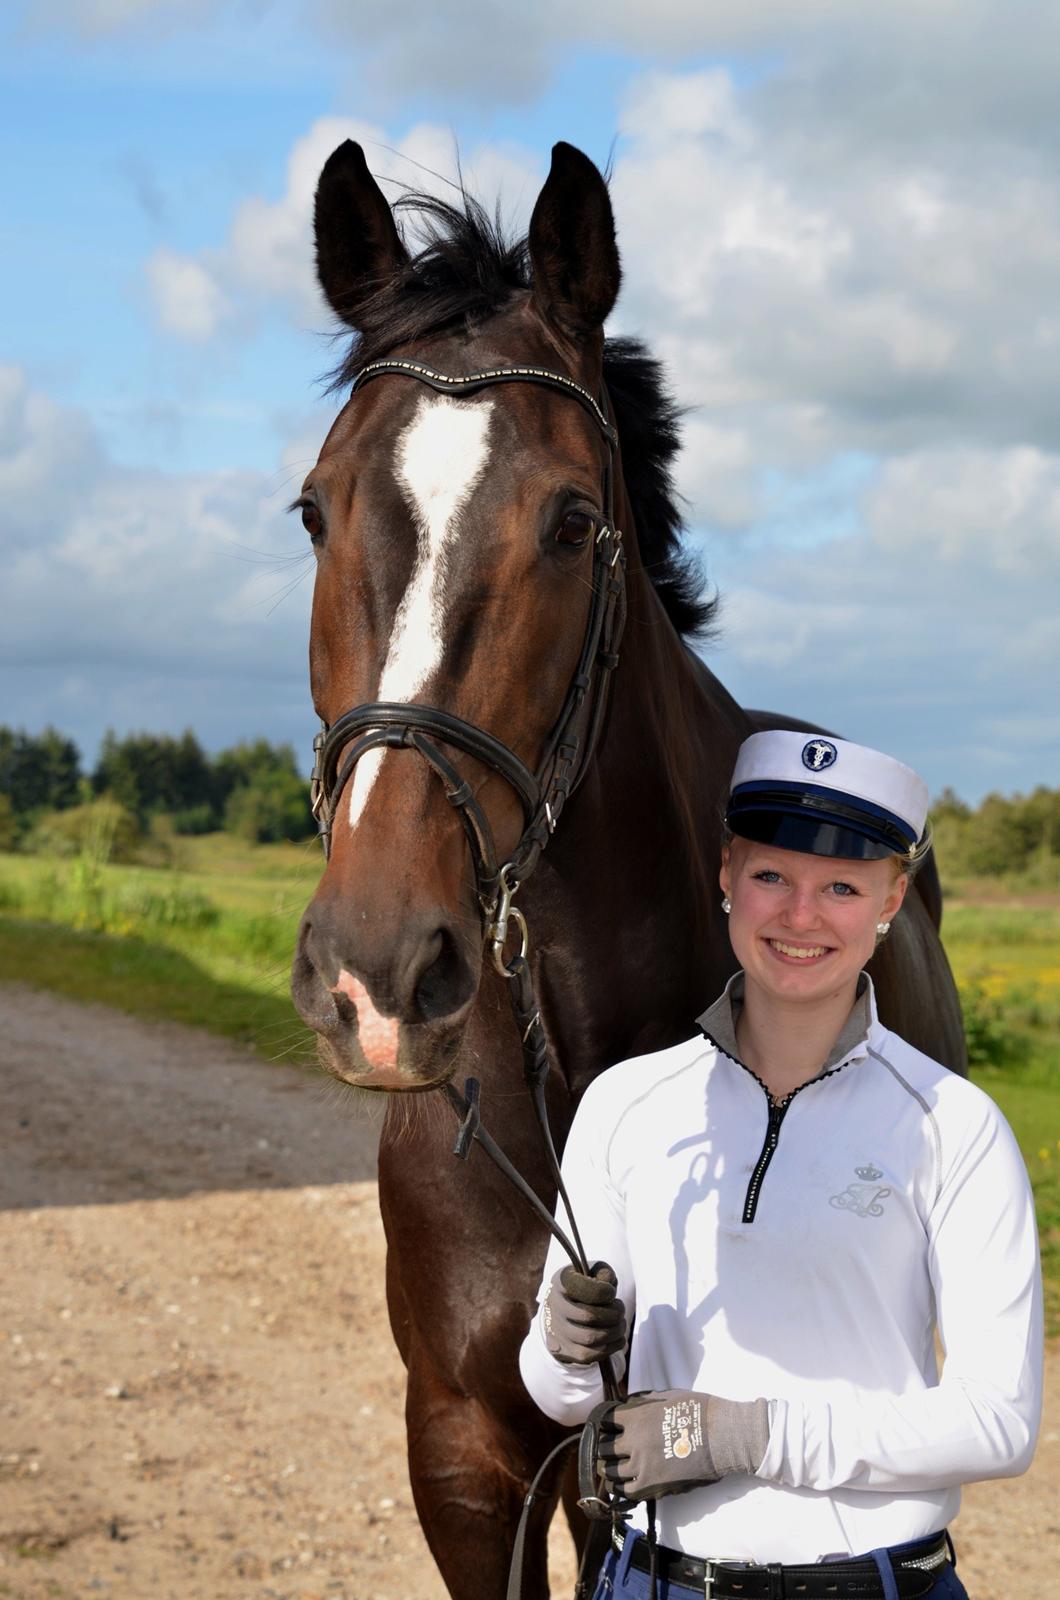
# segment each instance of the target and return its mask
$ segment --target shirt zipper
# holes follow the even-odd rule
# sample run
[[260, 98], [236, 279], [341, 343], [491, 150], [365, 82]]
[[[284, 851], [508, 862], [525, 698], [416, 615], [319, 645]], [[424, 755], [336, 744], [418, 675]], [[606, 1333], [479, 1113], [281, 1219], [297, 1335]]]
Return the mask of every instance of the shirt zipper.
[[793, 1097], [789, 1095], [781, 1101], [775, 1101], [766, 1090], [769, 1101], [769, 1112], [765, 1140], [760, 1154], [751, 1175], [746, 1194], [742, 1217], [743, 1224], [753, 1223], [755, 1217], [761, 1185], [779, 1141], [780, 1125]]
[[[780, 1100], [774, 1098], [764, 1083], [753, 1070], [735, 1056], [728, 1056], [761, 1087], [766, 1096], [769, 1109], [765, 1141], [748, 1183], [741, 1222], [748, 1225], [754, 1222], [762, 1183], [779, 1141], [780, 1125], [794, 1097], [811, 1083], [818, 1082], [840, 1070], [845, 1063], [823, 1071], [814, 1078], [799, 1086]], [[702, 1029], [705, 1038], [725, 1055], [730, 1054], [706, 1029]]]
[[743, 1207], [742, 1224], [754, 1223], [762, 1183], [778, 1144], [781, 1123], [794, 1097], [803, 1089], [843, 1070], [853, 1056], [853, 1051], [835, 1066], [822, 1069], [815, 1077], [800, 1085], [781, 1099], [775, 1099], [761, 1078], [739, 1058], [729, 1055], [728, 1049], [700, 1023], [701, 1031], [709, 1043], [740, 1067], [756, 1082], [766, 1095], [769, 1108], [765, 1141], [750, 1178]]

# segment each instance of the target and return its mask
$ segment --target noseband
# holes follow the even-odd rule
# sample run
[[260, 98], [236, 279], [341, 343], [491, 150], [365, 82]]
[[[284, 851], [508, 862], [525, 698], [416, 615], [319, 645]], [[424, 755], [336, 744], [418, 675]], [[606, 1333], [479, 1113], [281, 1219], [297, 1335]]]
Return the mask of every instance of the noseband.
[[[525, 956], [526, 926], [511, 897], [533, 870], [567, 803], [585, 775], [600, 735], [625, 618], [624, 551], [613, 508], [613, 456], [619, 440], [603, 406], [588, 391], [564, 375], [546, 369], [512, 366], [453, 377], [408, 360], [380, 360], [364, 367], [354, 381], [353, 392], [382, 375], [408, 376], [440, 393], [468, 395], [497, 384], [527, 383], [552, 389], [577, 401], [596, 423], [609, 450], [603, 476], [604, 519], [595, 536], [590, 607], [580, 658], [535, 774], [502, 740], [446, 710], [416, 703], [372, 702], [353, 707], [315, 737], [311, 805], [327, 858], [330, 854], [332, 829], [342, 795], [363, 755], [375, 748], [417, 750], [441, 779], [448, 799], [459, 814], [470, 844], [480, 905], [488, 926], [495, 962], [505, 976], [512, 975], [503, 955], [510, 917], [520, 928]], [[469, 782], [464, 779], [438, 745], [462, 752], [507, 781], [519, 800], [524, 820], [523, 832], [508, 861], [499, 867], [490, 823]]]

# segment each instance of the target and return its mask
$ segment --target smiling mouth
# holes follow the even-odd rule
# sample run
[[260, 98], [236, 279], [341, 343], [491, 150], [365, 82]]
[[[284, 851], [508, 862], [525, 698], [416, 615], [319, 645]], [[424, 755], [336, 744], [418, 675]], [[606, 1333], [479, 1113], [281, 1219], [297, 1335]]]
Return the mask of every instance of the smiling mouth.
[[783, 956], [798, 961], [804, 961], [824, 956], [830, 953], [829, 947], [819, 946], [796, 946], [774, 939], [766, 939], [767, 944], [774, 950]]

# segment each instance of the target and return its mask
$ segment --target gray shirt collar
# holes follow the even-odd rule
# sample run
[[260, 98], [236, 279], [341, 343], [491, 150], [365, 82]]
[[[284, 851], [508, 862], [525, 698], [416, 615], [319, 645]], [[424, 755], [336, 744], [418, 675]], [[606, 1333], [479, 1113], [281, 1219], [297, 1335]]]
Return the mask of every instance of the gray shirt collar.
[[[821, 1069], [822, 1073], [828, 1072], [849, 1056], [866, 1054], [869, 1035], [875, 1021], [874, 985], [866, 972], [859, 975], [856, 998], [851, 1010]], [[736, 1036], [736, 1024], [743, 1006], [745, 979], [743, 971], [738, 971], [729, 981], [721, 995], [696, 1021], [707, 1038], [733, 1060], [740, 1061]]]

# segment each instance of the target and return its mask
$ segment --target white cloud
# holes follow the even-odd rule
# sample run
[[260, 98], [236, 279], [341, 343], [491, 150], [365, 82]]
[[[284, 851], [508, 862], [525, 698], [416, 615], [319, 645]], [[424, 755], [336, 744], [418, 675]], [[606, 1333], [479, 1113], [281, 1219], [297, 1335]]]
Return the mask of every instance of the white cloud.
[[[0, 538], [5, 576], [0, 665], [47, 670], [72, 678], [120, 663], [136, 678], [160, 671], [176, 678], [214, 672], [222, 694], [222, 674], [235, 668], [272, 678], [286, 666], [296, 682], [303, 674], [311, 561], [305, 563], [307, 580], [270, 618], [272, 598], [298, 573], [287, 558], [306, 553], [301, 531], [281, 518], [283, 499], [267, 475], [233, 471], [182, 475], [123, 468], [106, 458], [81, 412], [60, 406], [31, 389], [18, 369], [0, 368]], [[50, 488], [57, 483], [64, 488], [59, 515]]]
[[706, 131], [691, 129], [685, 106], [690, 84], [700, 82], [704, 102], [730, 103], [713, 72], [695, 79], [655, 76], [632, 96], [614, 187], [627, 274], [621, 321], [653, 330], [672, 361], [681, 397], [710, 407], [715, 421], [752, 427], [764, 460], [784, 433], [797, 459], [841, 448], [896, 449], [969, 437], [992, 444], [1051, 443], [1060, 391], [1059, 327], [1052, 304], [1060, 256], [1060, 180], [1009, 152], [1005, 183], [993, 169], [976, 181], [940, 151], [901, 152], [863, 172], [837, 155], [826, 171], [806, 160], [809, 133], [767, 127], [762, 91], [745, 95], [741, 118], [713, 117]]
[[173, 333], [195, 341], [206, 340], [214, 334], [229, 308], [226, 297], [206, 266], [201, 262], [162, 247], [147, 263], [148, 280], [162, 326]]
[[31, 388], [24, 370], [9, 364], [0, 364], [0, 515], [18, 519], [31, 543], [57, 526], [87, 486], [94, 485], [103, 470], [103, 458], [95, 432], [85, 414], [63, 408], [45, 394]]
[[171, 331], [193, 338], [205, 338], [238, 313], [278, 305], [304, 327], [321, 330], [334, 324], [317, 284], [314, 267], [312, 213], [316, 185], [327, 157], [347, 138], [363, 144], [375, 178], [393, 201], [408, 188], [451, 195], [459, 167], [470, 192], [505, 197], [524, 224], [541, 179], [531, 161], [518, 151], [500, 144], [459, 153], [450, 130], [429, 124], [415, 125], [396, 147], [390, 147], [383, 128], [351, 118], [319, 118], [293, 146], [287, 164], [285, 191], [277, 202], [251, 195], [237, 207], [226, 241], [195, 256], [158, 251], [147, 268], [159, 318]]
[[26, 32], [43, 32], [48, 29], [68, 30], [89, 40], [113, 35], [119, 36], [149, 28], [155, 31], [174, 31], [202, 21], [223, 9], [221, 0], [35, 0]]
[[1060, 782], [1056, 744], [1050, 745], [1047, 731], [1056, 725], [1055, 685], [1060, 679], [1060, 637], [1051, 600], [1060, 590], [1060, 455], [1023, 450], [916, 452], [884, 462], [864, 496], [864, 526], [801, 551], [773, 543], [730, 561], [721, 649], [712, 664], [740, 698], [824, 723], [854, 738], [891, 750], [922, 771], [935, 791], [952, 782], [974, 800], [988, 786], [1015, 787]]
[[697, 519], [716, 528], [742, 528], [752, 522], [760, 508], [760, 497], [750, 477], [754, 459], [754, 446], [748, 433], [740, 428], [716, 426], [701, 414], [693, 413], [685, 417], [681, 432], [682, 446], [677, 477], [680, 491], [688, 503], [695, 508]]
[[868, 524], [877, 543], [904, 562], [914, 561], [927, 549], [942, 565], [966, 568], [974, 564], [979, 571], [1040, 581], [1052, 577], [1060, 594], [1060, 458], [1027, 446], [994, 452], [960, 449], [902, 457], [888, 463], [867, 503]]

